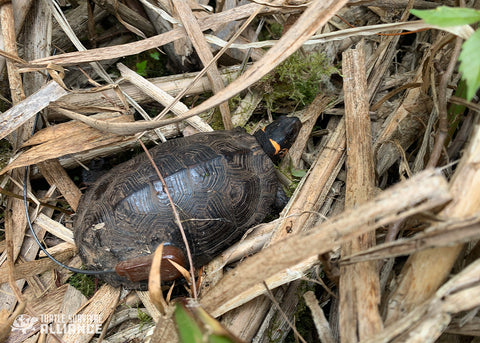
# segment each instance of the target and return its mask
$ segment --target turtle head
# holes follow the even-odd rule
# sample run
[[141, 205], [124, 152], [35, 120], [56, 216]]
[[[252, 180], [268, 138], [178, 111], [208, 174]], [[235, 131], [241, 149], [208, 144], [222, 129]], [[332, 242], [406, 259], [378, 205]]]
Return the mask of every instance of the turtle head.
[[282, 116], [264, 128], [256, 132], [254, 135], [265, 152], [274, 162], [278, 162], [286, 153], [296, 139], [302, 125], [300, 121], [297, 117], [292, 117]]

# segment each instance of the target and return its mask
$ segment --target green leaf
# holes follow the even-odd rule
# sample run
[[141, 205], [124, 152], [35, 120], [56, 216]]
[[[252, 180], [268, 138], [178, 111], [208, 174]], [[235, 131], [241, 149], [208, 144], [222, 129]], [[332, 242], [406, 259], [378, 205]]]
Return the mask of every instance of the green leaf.
[[153, 59], [158, 61], [160, 58], [160, 53], [157, 51], [153, 51], [155, 52], [150, 53], [150, 57]]
[[480, 11], [474, 9], [466, 8], [453, 7], [440, 6], [435, 9], [431, 10], [417, 10], [413, 9], [409, 11], [414, 15], [424, 20], [426, 23], [443, 27], [453, 26], [464, 25], [472, 24], [480, 21]]
[[146, 72], [147, 60], [144, 60], [144, 61], [137, 63], [136, 64], [136, 72], [140, 75], [145, 77], [147, 76]]
[[180, 342], [185, 343], [243, 343], [243, 342], [226, 330], [216, 319], [212, 317], [196, 303], [191, 301], [177, 302], [175, 306], [174, 317], [179, 335]]
[[460, 61], [459, 70], [462, 74], [463, 79], [466, 81], [467, 87], [467, 100], [471, 100], [480, 86], [480, 59], [478, 53], [480, 50], [480, 30], [477, 30], [463, 43], [461, 52], [459, 58]]
[[179, 335], [180, 342], [185, 343], [190, 342], [194, 343], [196, 342], [201, 343], [203, 334], [201, 328], [200, 328], [191, 314], [182, 304], [176, 302], [175, 308], [174, 317]]
[[301, 169], [297, 169], [293, 168], [291, 170], [291, 175], [297, 178], [303, 178], [306, 174], [306, 170]]

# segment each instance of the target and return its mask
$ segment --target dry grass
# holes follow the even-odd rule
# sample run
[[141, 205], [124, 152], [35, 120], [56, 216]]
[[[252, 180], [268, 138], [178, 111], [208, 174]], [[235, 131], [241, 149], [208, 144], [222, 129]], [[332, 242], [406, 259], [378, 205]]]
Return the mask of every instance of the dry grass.
[[[71, 266], [81, 267], [73, 242], [69, 216], [76, 209], [82, 192], [71, 179], [73, 167], [138, 146], [138, 140], [166, 140], [192, 127], [202, 132], [219, 126], [209, 111], [217, 107], [223, 127], [230, 128], [235, 123], [252, 123], [268, 112], [261, 101], [264, 90], [254, 85], [297, 50], [304, 57], [322, 50], [328, 63], [338, 66], [342, 77], [327, 75], [308, 106], [279, 100], [275, 110], [295, 113], [305, 125], [282, 167], [307, 170], [279, 219], [264, 225], [207, 265], [200, 284], [198, 302], [242, 340], [259, 342], [284, 341], [304, 303], [309, 308], [295, 324], [308, 342], [478, 342], [480, 294], [480, 216], [480, 130], [477, 105], [461, 102], [460, 77], [455, 68], [461, 41], [473, 31], [469, 26], [450, 32], [442, 32], [410, 17], [409, 8], [434, 8], [443, 1], [388, 1], [356, 2], [315, 0], [307, 3], [257, 2], [229, 7], [219, 0], [214, 14], [196, 3], [158, 1], [165, 13], [143, 1], [149, 20], [127, 6], [112, 0], [94, 0], [95, 8], [88, 8], [85, 0], [76, 1], [80, 6], [62, 11], [49, 2], [20, 0], [12, 3], [0, 1], [0, 15], [4, 52], [0, 67], [5, 76], [1, 94], [12, 102], [2, 102], [0, 137], [10, 142], [15, 156], [0, 173], [2, 222], [5, 232], [0, 243], [0, 341], [44, 341], [87, 342], [93, 339], [115, 342], [131, 341], [172, 342], [177, 340], [170, 308], [159, 312], [145, 292], [126, 292], [107, 285], [94, 285], [95, 293], [88, 299], [66, 281], [72, 275], [45, 257], [28, 232], [23, 202], [12, 194], [23, 195], [24, 167], [30, 165], [31, 180], [45, 179], [51, 189], [34, 182], [28, 195], [30, 215], [37, 235], [46, 241], [52, 255]], [[9, 330], [19, 313], [35, 317], [50, 314], [87, 314], [103, 323], [102, 337], [92, 334], [41, 334], [39, 322], [30, 330]], [[145, 79], [118, 60], [157, 48], [165, 50], [174, 75]], [[255, 31], [261, 17], [270, 29], [276, 22], [284, 26], [281, 36], [258, 42]], [[35, 115], [41, 110], [43, 128], [32, 135]], [[154, 103], [158, 116], [152, 119], [143, 110]], [[329, 132], [321, 138], [314, 134], [320, 122]], [[154, 319], [151, 323], [138, 313], [137, 306]], [[132, 121], [134, 112], [144, 113], [144, 120]], [[250, 57], [253, 62], [242, 68], [242, 60]], [[229, 108], [228, 101], [235, 97], [236, 108]], [[59, 209], [41, 206], [47, 201]], [[223, 274], [227, 263], [235, 267]], [[59, 50], [51, 57], [52, 45]]]

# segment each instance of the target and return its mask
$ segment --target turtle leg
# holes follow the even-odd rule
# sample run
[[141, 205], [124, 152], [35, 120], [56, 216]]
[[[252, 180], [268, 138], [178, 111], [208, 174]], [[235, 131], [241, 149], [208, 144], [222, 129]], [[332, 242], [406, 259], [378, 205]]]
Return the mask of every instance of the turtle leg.
[[281, 211], [287, 204], [289, 200], [289, 198], [285, 193], [282, 186], [279, 184], [277, 188], [276, 196], [274, 204], [275, 209], [279, 211]]

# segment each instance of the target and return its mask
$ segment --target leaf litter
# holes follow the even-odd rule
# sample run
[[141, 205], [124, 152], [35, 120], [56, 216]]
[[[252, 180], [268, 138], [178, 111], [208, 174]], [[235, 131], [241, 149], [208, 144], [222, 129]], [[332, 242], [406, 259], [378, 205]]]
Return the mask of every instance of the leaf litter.
[[[1, 173], [0, 186], [21, 196], [23, 190], [8, 180], [23, 182], [21, 167], [30, 165], [30, 193], [42, 201], [30, 204], [34, 229], [55, 256], [69, 266], [82, 267], [73, 245], [63, 242], [72, 230], [70, 216], [38, 205], [46, 201], [64, 206], [66, 200], [74, 210], [81, 192], [74, 167], [89, 165], [91, 160], [136, 149], [139, 140], [156, 142], [181, 135], [185, 130], [202, 131], [242, 122], [251, 129], [280, 114], [296, 114], [304, 124], [301, 136], [281, 166], [284, 183], [297, 188], [280, 217], [254, 230], [241, 242], [205, 267], [199, 281], [199, 303], [227, 329], [230, 341], [294, 341], [299, 334], [308, 342], [354, 342], [445, 341], [455, 335], [468, 342], [478, 339], [479, 276], [478, 218], [480, 199], [478, 104], [460, 100], [466, 93], [453, 57], [459, 54], [454, 35], [467, 39], [474, 31], [469, 25], [439, 29], [409, 15], [409, 10], [443, 6], [444, 1], [352, 3], [319, 0], [306, 3], [215, 3], [215, 11], [201, 3], [191, 5], [190, 15], [179, 17], [171, 4], [139, 1], [140, 9], [111, 1], [77, 1], [61, 8], [46, 2], [19, 2], [1, 4], [0, 13], [16, 24], [2, 27], [6, 51], [0, 65], [5, 75], [2, 106], [0, 133], [12, 148], [13, 157]], [[154, 303], [147, 292], [128, 292], [92, 281], [95, 292], [87, 298], [67, 282], [71, 274], [45, 258], [26, 231], [22, 201], [1, 194], [0, 223], [4, 228], [0, 244], [1, 293], [0, 338], [12, 341], [26, 340], [19, 324], [32, 323], [29, 341], [40, 340], [40, 327], [25, 319], [60, 313], [82, 316], [102, 326], [102, 333], [48, 332], [49, 337], [66, 341], [177, 341], [172, 305], [168, 307], [156, 291]], [[320, 53], [335, 72], [319, 76], [318, 85], [308, 77], [308, 101], [261, 82], [292, 55], [305, 60]], [[137, 53], [159, 48], [170, 75], [149, 79], [147, 62], [142, 66], [147, 79], [130, 75]], [[119, 316], [126, 307], [142, 308], [155, 322]], [[9, 87], [19, 84], [19, 70], [24, 76], [25, 96], [10, 95]], [[47, 98], [34, 96], [47, 82], [47, 75], [53, 78], [49, 85], [58, 90]], [[45, 43], [38, 55], [32, 55], [16, 42]], [[259, 41], [254, 39], [259, 17], [266, 19]], [[32, 117], [41, 110], [35, 134], [31, 137]], [[216, 107], [234, 98], [235, 108]], [[153, 120], [138, 119], [133, 113], [143, 112]], [[471, 59], [466, 50], [459, 55], [463, 61]], [[53, 15], [52, 30], [38, 22], [48, 23]], [[274, 294], [274, 304], [264, 294]], [[313, 133], [326, 128], [322, 137]], [[177, 117], [166, 115], [170, 107]], [[203, 64], [215, 72], [205, 72]], [[161, 312], [154, 306], [162, 302]], [[175, 290], [170, 288], [168, 302]], [[22, 321], [14, 321], [23, 312]]]

